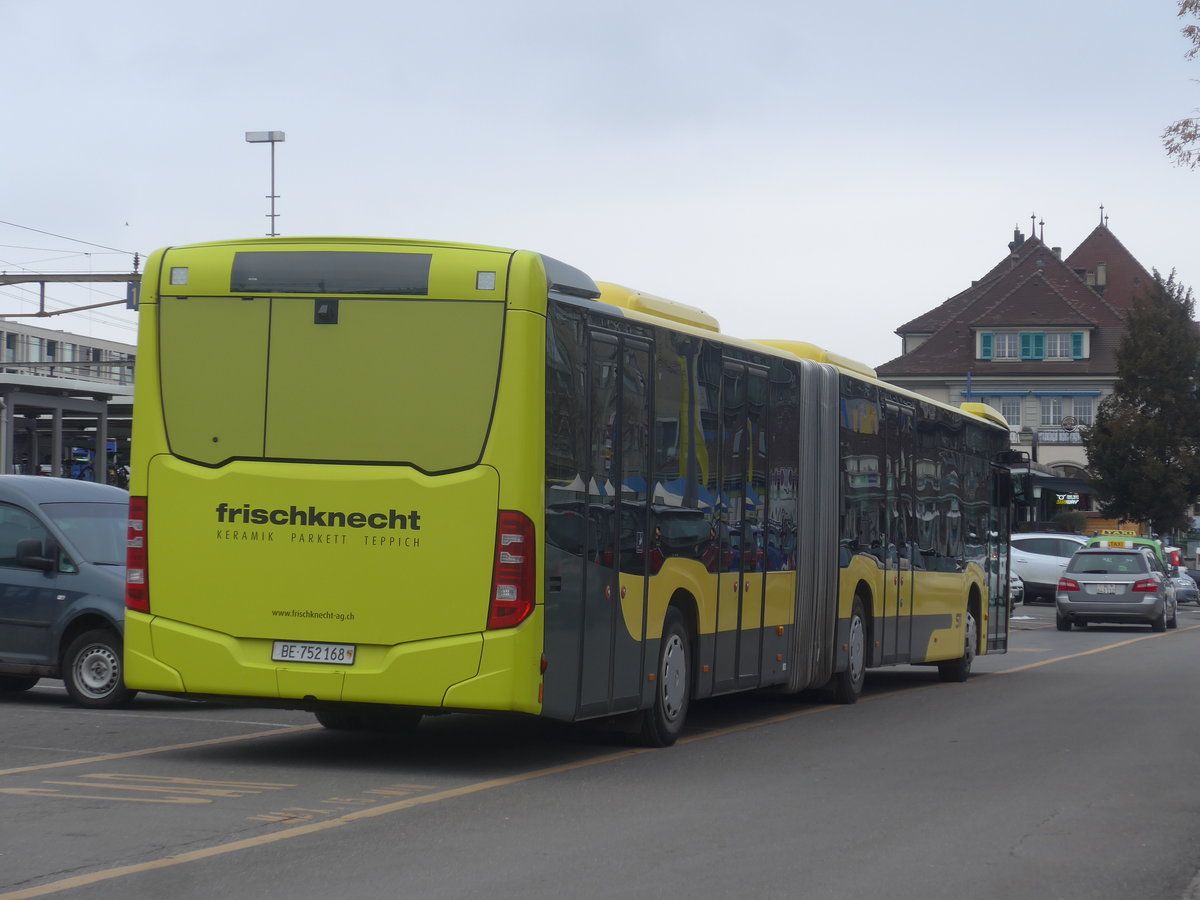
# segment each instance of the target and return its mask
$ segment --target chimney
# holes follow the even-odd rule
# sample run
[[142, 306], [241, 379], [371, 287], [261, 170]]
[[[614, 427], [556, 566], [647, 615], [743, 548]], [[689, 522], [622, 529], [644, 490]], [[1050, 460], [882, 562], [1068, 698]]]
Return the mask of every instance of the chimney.
[[1011, 252], [1015, 252], [1018, 247], [1025, 242], [1025, 237], [1018, 229], [1014, 228], [1013, 240], [1008, 246]]
[[1101, 290], [1103, 290], [1107, 282], [1107, 270], [1106, 263], [1100, 263], [1097, 265], [1096, 276], [1096, 287]]
[[1058, 259], [1062, 259], [1062, 247], [1051, 247], [1052, 251]]

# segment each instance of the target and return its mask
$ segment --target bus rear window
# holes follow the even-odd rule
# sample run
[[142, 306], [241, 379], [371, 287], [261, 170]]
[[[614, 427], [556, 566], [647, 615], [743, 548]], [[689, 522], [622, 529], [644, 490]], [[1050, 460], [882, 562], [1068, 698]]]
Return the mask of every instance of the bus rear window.
[[[359, 463], [406, 463], [434, 473], [477, 464], [486, 440], [496, 394], [503, 337], [504, 303], [420, 300], [380, 300], [373, 298], [161, 297], [159, 308], [160, 372], [164, 422], [172, 453], [209, 466], [235, 459], [280, 459]], [[320, 324], [320, 304], [337, 303], [336, 324]]]
[[372, 294], [423, 296], [428, 294], [431, 253], [346, 252], [342, 251], [255, 251], [235, 253], [229, 290], [233, 293]]

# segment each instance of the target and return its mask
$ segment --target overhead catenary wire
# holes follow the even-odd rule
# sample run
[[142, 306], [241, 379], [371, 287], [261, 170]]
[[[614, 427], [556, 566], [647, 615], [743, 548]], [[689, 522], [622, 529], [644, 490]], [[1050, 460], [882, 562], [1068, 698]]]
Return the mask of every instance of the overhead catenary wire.
[[[30, 267], [48, 262], [85, 257], [90, 261], [93, 257], [113, 255], [127, 255], [133, 257], [132, 269], [136, 271], [142, 254], [33, 227], [1, 219], [0, 224], [97, 249], [72, 251], [65, 248], [31, 247], [12, 245], [0, 245], [12, 249], [52, 253], [61, 252], [61, 257], [33, 260], [22, 263], [0, 259], [0, 265], [12, 270], [41, 274]], [[13, 285], [18, 294], [0, 292], [0, 296], [8, 296], [22, 305], [34, 302], [32, 297], [36, 292], [40, 303], [60, 307], [53, 312], [47, 314], [46, 318], [57, 318], [61, 316], [74, 316], [98, 326], [128, 332], [136, 332], [136, 325], [120, 318], [97, 311], [93, 308], [78, 308], [78, 304], [58, 298], [46, 297], [44, 293]], [[114, 306], [121, 302], [123, 298], [100, 292], [89, 286], [88, 293], [105, 299]], [[33, 316], [36, 321], [43, 316]], [[14, 312], [13, 316], [25, 316]]]
[[70, 237], [3, 220], [0, 220], [0, 225], [5, 225], [65, 240], [119, 253], [130, 255], [135, 255], [136, 251], [130, 251], [99, 244]]

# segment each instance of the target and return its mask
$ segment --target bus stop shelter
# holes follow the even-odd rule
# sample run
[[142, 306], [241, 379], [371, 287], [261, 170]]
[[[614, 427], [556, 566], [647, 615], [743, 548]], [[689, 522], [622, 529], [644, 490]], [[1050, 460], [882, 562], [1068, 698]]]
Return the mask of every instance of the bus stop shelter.
[[76, 477], [107, 483], [115, 480], [109, 472], [128, 464], [128, 451], [131, 434], [133, 387], [127, 385], [8, 372], [0, 374], [0, 472]]

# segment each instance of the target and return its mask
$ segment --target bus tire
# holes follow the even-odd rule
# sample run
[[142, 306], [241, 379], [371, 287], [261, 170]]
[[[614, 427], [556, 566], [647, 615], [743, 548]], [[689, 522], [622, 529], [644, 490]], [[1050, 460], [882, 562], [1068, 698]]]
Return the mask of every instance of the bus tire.
[[126, 706], [137, 693], [125, 687], [123, 679], [123, 658], [121, 638], [113, 630], [102, 628], [85, 632], [77, 637], [67, 646], [61, 661], [62, 678], [69, 698], [78, 706], [95, 709], [108, 709]]
[[969, 676], [976, 651], [978, 637], [975, 616], [969, 608], [966, 612], [966, 625], [965, 629], [963, 655], [959, 658], [938, 663], [939, 678], [944, 682], [965, 682]]
[[687, 627], [679, 610], [675, 607], [669, 607], [664, 620], [654, 684], [654, 700], [652, 706], [644, 712], [640, 737], [644, 746], [665, 747], [674, 744], [684, 727], [692, 691], [691, 643]]
[[847, 642], [848, 661], [846, 670], [835, 673], [832, 681], [831, 694], [834, 702], [842, 704], [854, 704], [861, 695], [865, 679], [867, 644], [867, 628], [863, 601], [856, 592], [852, 607]]

